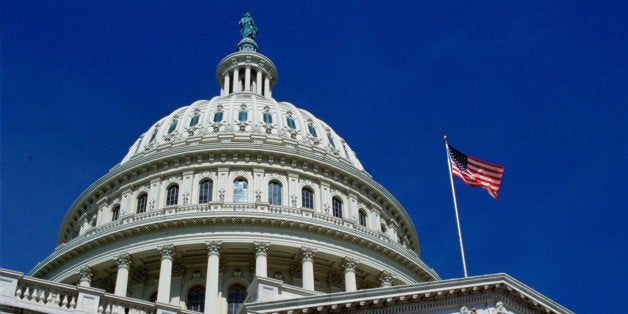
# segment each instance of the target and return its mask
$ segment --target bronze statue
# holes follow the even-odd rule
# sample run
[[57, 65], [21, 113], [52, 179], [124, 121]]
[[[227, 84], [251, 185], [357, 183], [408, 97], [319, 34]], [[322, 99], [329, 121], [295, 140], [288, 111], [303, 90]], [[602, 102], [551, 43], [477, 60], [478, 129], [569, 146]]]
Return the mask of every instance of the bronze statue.
[[258, 34], [258, 30], [256, 26], [249, 10], [247, 10], [243, 15], [240, 21], [239, 22], [240, 28], [240, 32], [242, 36], [242, 38], [249, 38], [254, 39], [257, 34]]

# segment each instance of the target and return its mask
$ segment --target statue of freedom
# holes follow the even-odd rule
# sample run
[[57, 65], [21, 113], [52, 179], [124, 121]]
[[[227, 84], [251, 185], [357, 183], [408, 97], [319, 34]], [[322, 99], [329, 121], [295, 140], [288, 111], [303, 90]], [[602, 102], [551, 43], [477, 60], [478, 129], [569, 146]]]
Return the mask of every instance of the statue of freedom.
[[256, 26], [249, 10], [248, 10], [246, 11], [245, 11], [240, 21], [239, 22], [240, 28], [240, 32], [242, 36], [242, 38], [249, 38], [254, 39], [257, 34], [258, 34], [258, 30]]

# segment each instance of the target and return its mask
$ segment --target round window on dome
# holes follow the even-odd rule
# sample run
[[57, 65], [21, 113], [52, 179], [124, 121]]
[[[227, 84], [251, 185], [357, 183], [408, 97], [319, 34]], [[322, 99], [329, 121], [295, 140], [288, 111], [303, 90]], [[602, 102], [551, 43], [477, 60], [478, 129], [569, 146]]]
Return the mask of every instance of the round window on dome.
[[192, 127], [198, 124], [198, 123], [200, 116], [199, 114], [195, 114], [190, 121], [190, 122], [189, 126]]

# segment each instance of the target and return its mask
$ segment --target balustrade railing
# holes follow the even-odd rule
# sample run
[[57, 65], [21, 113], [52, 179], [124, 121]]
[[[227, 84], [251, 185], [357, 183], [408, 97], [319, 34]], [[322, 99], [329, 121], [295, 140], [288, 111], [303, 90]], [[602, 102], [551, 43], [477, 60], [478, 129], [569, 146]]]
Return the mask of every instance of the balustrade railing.
[[157, 305], [156, 303], [110, 294], [101, 289], [68, 285], [27, 276], [21, 273], [0, 268], [0, 308], [10, 309], [20, 312], [63, 313], [72, 313], [76, 312], [85, 313], [112, 314], [155, 314], [159, 308], [165, 306], [170, 312], [181, 313], [193, 313], [170, 305]]
[[[218, 214], [233, 213], [265, 213], [280, 216], [298, 217], [309, 219], [321, 223], [347, 229], [364, 237], [373, 239], [381, 242], [388, 247], [392, 247], [417, 257], [416, 252], [399, 243], [382, 233], [358, 224], [352, 219], [335, 217], [326, 213], [317, 212], [312, 209], [297, 207], [271, 205], [267, 203], [235, 203], [211, 202], [206, 204], [196, 204], [167, 206], [159, 209], [149, 210], [143, 213], [135, 214], [128, 214], [115, 221], [109, 222], [89, 229], [83, 234], [88, 237], [98, 233], [113, 229], [126, 224], [146, 221], [152, 219], [170, 216], [177, 214], [193, 214], [214, 213]], [[80, 236], [72, 240], [77, 240], [81, 238]]]
[[20, 301], [54, 309], [75, 309], [78, 295], [78, 291], [76, 290], [76, 286], [67, 285], [58, 283], [54, 283], [31, 277], [22, 277], [17, 283], [15, 294], [16, 299]]

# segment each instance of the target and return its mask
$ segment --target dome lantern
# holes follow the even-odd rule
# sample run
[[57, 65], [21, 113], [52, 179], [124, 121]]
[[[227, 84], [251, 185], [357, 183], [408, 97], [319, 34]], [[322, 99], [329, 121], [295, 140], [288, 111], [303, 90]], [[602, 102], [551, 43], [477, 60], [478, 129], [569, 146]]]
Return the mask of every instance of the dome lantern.
[[222, 60], [219, 64], [216, 71], [216, 79], [221, 89], [221, 96], [244, 92], [256, 93], [268, 98], [272, 97], [271, 91], [276, 82], [277, 74], [276, 68], [269, 58], [257, 52], [258, 46], [254, 39], [258, 32], [250, 13], [250, 11], [246, 11], [239, 22], [242, 39], [238, 44], [238, 51], [229, 55]]

